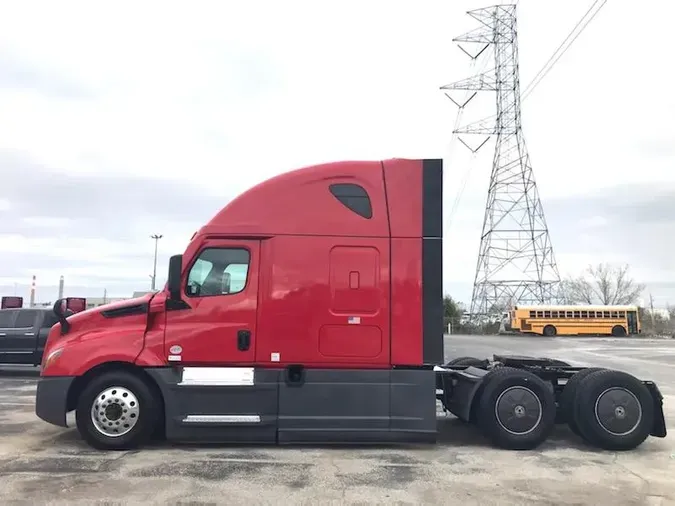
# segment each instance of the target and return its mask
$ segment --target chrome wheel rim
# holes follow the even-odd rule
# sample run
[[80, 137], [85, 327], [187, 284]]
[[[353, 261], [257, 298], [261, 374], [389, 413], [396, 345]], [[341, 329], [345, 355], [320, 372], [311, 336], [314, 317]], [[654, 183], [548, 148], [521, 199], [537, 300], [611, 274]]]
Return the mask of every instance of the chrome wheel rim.
[[137, 424], [140, 412], [140, 406], [137, 398], [128, 388], [117, 386], [109, 387], [102, 391], [97, 395], [92, 403], [91, 410], [91, 418], [94, 428], [101, 434], [107, 437], [119, 437], [124, 435], [131, 431]]

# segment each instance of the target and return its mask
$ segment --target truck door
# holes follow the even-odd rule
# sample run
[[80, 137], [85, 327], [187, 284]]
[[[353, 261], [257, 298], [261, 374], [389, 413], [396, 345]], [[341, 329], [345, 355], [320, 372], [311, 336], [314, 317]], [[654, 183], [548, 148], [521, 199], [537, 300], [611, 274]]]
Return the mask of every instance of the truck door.
[[17, 311], [10, 309], [2, 309], [0, 312], [0, 362], [7, 363], [7, 353], [10, 349], [8, 342], [8, 333], [12, 334]]
[[12, 316], [3, 316], [4, 322], [0, 325], [4, 327], [0, 331], [2, 361], [6, 363], [16, 363], [21, 364], [28, 363], [33, 364], [35, 346], [37, 335], [35, 326], [37, 321], [38, 311], [31, 309], [15, 309]]
[[167, 311], [164, 351], [168, 360], [185, 365], [236, 365], [253, 364], [255, 360], [256, 323], [258, 300], [258, 278], [260, 243], [253, 240], [222, 240], [218, 239], [205, 242], [193, 261], [184, 267], [182, 283], [182, 296], [189, 308]]
[[168, 362], [175, 366], [164, 370], [169, 376], [163, 380], [171, 384], [165, 398], [167, 427], [167, 436], [178, 439], [199, 437], [207, 440], [228, 441], [242, 443], [257, 441], [275, 442], [277, 428], [278, 372], [254, 368], [257, 324], [258, 286], [261, 242], [252, 240], [210, 240], [202, 245], [194, 260], [183, 267], [182, 298], [186, 304], [178, 304], [175, 310], [167, 307], [164, 349]]

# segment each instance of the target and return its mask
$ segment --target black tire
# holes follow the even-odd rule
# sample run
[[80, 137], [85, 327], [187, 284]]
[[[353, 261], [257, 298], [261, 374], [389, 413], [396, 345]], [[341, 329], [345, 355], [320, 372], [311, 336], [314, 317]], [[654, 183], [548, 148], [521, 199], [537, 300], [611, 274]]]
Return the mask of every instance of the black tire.
[[640, 380], [629, 374], [620, 371], [608, 370], [594, 371], [584, 378], [577, 392], [574, 413], [576, 422], [585, 439], [592, 444], [606, 450], [617, 451], [631, 450], [640, 445], [650, 434], [654, 421], [654, 401], [648, 389]]
[[[84, 440], [92, 447], [103, 450], [125, 450], [137, 448], [150, 440], [155, 433], [160, 418], [160, 409], [161, 405], [151, 387], [141, 378], [129, 372], [120, 370], [106, 372], [92, 379], [83, 390], [78, 400], [76, 411], [77, 428]], [[128, 432], [114, 436], [105, 434], [95, 426], [92, 413], [96, 399], [101, 403], [97, 409], [101, 409], [96, 420], [106, 420], [105, 430], [112, 431], [116, 429], [120, 431], [128, 430]], [[103, 400], [102, 393], [109, 391]], [[105, 417], [100, 413], [104, 413], [111, 418]], [[130, 429], [125, 429], [126, 425], [130, 425]]]
[[613, 327], [611, 332], [613, 337], [625, 337], [627, 334], [626, 330], [622, 325], [617, 325]]
[[474, 357], [470, 357], [459, 357], [454, 359], [450, 361], [445, 365], [450, 366], [464, 366], [485, 367], [488, 361], [484, 359], [484, 360], [479, 359]]
[[561, 360], [555, 359], [551, 359], [547, 358], [548, 361], [549, 359], [550, 365], [550, 366], [559, 367], [572, 367], [570, 366], [572, 365], [567, 362]]
[[[486, 368], [488, 365], [488, 360], [481, 360], [476, 357], [458, 357], [448, 362], [445, 366], [472, 366], [482, 368]], [[442, 389], [444, 388], [442, 380], [439, 375], [436, 381], [436, 389]]]
[[527, 450], [535, 448], [547, 439], [554, 427], [556, 411], [554, 394], [546, 383], [537, 376], [527, 371], [504, 367], [490, 372], [485, 379], [485, 385], [479, 400], [477, 412], [479, 426], [486, 437], [499, 447], [512, 450]]
[[546, 325], [543, 330], [543, 335], [548, 337], [552, 337], [556, 335], [557, 334], [557, 330], [555, 326], [551, 325]]
[[558, 423], [567, 423], [572, 432], [581, 437], [585, 437], [580, 432], [574, 417], [576, 393], [580, 384], [588, 375], [598, 371], [606, 370], [603, 368], [587, 368], [578, 372], [571, 377], [566, 384], [561, 395], [558, 410]]

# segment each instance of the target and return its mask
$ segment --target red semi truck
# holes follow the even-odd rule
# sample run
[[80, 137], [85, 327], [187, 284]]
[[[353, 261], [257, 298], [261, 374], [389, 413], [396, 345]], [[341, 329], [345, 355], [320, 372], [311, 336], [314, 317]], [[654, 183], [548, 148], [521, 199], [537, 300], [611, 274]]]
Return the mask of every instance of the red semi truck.
[[126, 449], [138, 447], [157, 434], [174, 441], [285, 443], [333, 443], [436, 442], [438, 401], [461, 420], [476, 424], [497, 447], [531, 450], [545, 440], [556, 423], [567, 423], [590, 444], [609, 449], [631, 449], [650, 436], [666, 437], [661, 395], [656, 385], [619, 371], [573, 367], [562, 361], [544, 358], [499, 356], [483, 360], [463, 356], [445, 364], [442, 292], [442, 160], [393, 160], [331, 163], [294, 170], [261, 183], [230, 202], [193, 236], [184, 253], [171, 257], [167, 283], [162, 291], [65, 316], [62, 300], [53, 307], [59, 322], [50, 329], [36, 395], [36, 414], [49, 423], [67, 427], [67, 413], [73, 411], [81, 436], [96, 449]]

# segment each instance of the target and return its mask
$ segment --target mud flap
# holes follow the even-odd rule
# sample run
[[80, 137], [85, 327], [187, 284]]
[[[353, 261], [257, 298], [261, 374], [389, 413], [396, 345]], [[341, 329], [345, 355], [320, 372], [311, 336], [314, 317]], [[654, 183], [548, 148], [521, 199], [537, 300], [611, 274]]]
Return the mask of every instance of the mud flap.
[[655, 383], [651, 381], [642, 381], [649, 391], [654, 401], [654, 424], [650, 433], [651, 436], [662, 438], [666, 437], [667, 433], [664, 411], [663, 410], [663, 396]]

